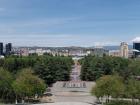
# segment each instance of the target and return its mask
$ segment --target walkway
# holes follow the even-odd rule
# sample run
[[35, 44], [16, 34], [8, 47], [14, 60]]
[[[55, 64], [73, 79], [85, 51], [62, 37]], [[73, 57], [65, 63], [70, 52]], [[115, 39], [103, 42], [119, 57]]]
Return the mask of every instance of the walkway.
[[[72, 70], [70, 77], [71, 77], [71, 81], [59, 81], [54, 84], [52, 90], [51, 88], [53, 95], [54, 93], [54, 101], [57, 102], [76, 102], [91, 103], [95, 102], [96, 98], [92, 96], [91, 96], [90, 92], [92, 88], [95, 84], [94, 82], [81, 81], [80, 79], [80, 75], [81, 67], [77, 62], [78, 61], [75, 61], [75, 65], [73, 65]], [[71, 105], [73, 105], [72, 103]]]
[[54, 103], [49, 103], [39, 104], [35, 104], [38, 105], [91, 105], [91, 104], [79, 102], [58, 102]]

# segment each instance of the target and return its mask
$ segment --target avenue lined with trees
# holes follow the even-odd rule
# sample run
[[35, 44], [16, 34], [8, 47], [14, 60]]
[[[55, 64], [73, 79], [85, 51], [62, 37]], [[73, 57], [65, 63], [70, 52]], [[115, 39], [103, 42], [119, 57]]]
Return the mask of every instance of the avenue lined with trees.
[[[58, 56], [54, 56], [46, 54], [40, 56], [35, 55], [31, 55], [27, 57], [19, 56], [10, 56], [3, 59], [0, 59], [0, 96], [1, 102], [13, 102], [16, 100], [18, 101], [25, 100], [27, 101], [32, 98], [35, 98], [36, 94], [39, 98], [43, 94], [48, 86], [50, 86], [57, 81], [66, 81], [70, 80], [70, 75], [73, 63], [73, 61], [71, 57]], [[89, 55], [80, 60], [79, 61], [82, 67], [81, 70], [81, 80], [86, 81], [94, 81], [96, 82], [96, 86], [92, 88], [91, 93], [97, 97], [98, 101], [103, 101], [104, 99], [106, 100], [105, 105], [139, 105], [138, 102], [140, 102], [140, 83], [139, 79], [140, 71], [140, 60], [132, 59], [126, 59], [118, 57], [102, 56], [104, 57], [93, 56]], [[124, 98], [129, 100], [130, 101], [123, 100]]]

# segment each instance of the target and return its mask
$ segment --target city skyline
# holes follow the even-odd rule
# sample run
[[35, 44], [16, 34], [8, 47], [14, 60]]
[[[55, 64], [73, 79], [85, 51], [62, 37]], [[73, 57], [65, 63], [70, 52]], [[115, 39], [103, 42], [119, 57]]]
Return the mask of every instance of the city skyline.
[[133, 39], [140, 36], [140, 30], [139, 32], [140, 22], [140, 12], [139, 14], [140, 6], [140, 0], [116, 0], [118, 1], [110, 0], [105, 1], [103, 0], [40, 0], [32, 0], [28, 1], [22, 0], [12, 0], [14, 1], [6, 0], [0, 0], [0, 41], [5, 43], [10, 42], [14, 44], [12, 45], [19, 46], [48, 46], [52, 47], [69, 46], [81, 46], [85, 47], [102, 45], [120, 45], [121, 42], [126, 42], [131, 45]]

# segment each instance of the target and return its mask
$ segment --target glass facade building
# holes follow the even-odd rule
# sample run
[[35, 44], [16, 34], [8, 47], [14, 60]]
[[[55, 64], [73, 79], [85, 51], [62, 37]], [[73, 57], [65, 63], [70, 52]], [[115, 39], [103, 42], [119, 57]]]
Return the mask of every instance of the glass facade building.
[[140, 43], [138, 43], [134, 42], [133, 45], [133, 49], [137, 50], [139, 51], [135, 51], [134, 54], [135, 57], [139, 57], [140, 55]]
[[3, 43], [0, 43], [0, 55], [3, 55]]
[[12, 45], [13, 44], [10, 43], [6, 44], [6, 55], [12, 54], [11, 53], [12, 49]]

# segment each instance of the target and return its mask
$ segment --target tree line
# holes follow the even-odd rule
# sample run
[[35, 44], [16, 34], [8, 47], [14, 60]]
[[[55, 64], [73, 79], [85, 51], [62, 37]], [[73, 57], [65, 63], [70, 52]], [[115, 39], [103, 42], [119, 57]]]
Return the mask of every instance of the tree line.
[[70, 79], [69, 75], [71, 70], [71, 67], [73, 63], [73, 61], [71, 57], [58, 56], [46, 55], [46, 54], [42, 56], [33, 55], [25, 57], [21, 56], [11, 56], [7, 57], [4, 59], [0, 59], [0, 67], [1, 67], [9, 71], [10, 73], [15, 74], [20, 70], [24, 68], [27, 68], [31, 67], [34, 71], [34, 73], [44, 80], [45, 80], [45, 83], [49, 85], [57, 81], [65, 81]]
[[34, 98], [35, 94], [38, 94], [36, 95], [41, 96], [46, 89], [47, 85], [45, 84], [44, 80], [40, 79], [38, 76], [33, 74], [33, 70], [30, 68], [23, 69], [19, 71], [18, 72], [15, 76], [13, 74], [6, 70], [2, 68], [0, 68], [0, 99], [1, 99], [0, 101], [5, 103], [14, 102], [16, 100], [17, 103], [20, 100], [28, 100], [30, 98]]
[[81, 79], [87, 81], [94, 81], [105, 75], [111, 75], [115, 73], [117, 73], [125, 79], [123, 80], [127, 80], [129, 77], [134, 76], [139, 76], [140, 74], [140, 60], [130, 59], [128, 59], [117, 57], [106, 56], [102, 57], [93, 56], [89, 55], [90, 56], [87, 56], [81, 60], [80, 59], [81, 66], [82, 64], [81, 73]]
[[[96, 85], [92, 87], [91, 93], [97, 97], [98, 101], [104, 102], [105, 101], [104, 105], [140, 105], [137, 103], [140, 103], [140, 83], [139, 79], [140, 73], [140, 60], [138, 59], [128, 59], [117, 57], [113, 57], [107, 56], [101, 57], [93, 56], [89, 55], [82, 59], [80, 62], [82, 66], [81, 77], [81, 79], [88, 81], [96, 81]], [[124, 97], [130, 101], [123, 100]]]
[[65, 81], [70, 79], [71, 65], [72, 67], [73, 61], [71, 57], [58, 56], [46, 55], [46, 54], [42, 56], [32, 55], [31, 55], [27, 57], [19, 56], [8, 56], [5, 58], [0, 60], [0, 101], [8, 102], [12, 102], [14, 100], [18, 97], [18, 99], [24, 99], [28, 97], [34, 97], [36, 93], [37, 94], [40, 96], [43, 94], [47, 87], [48, 86], [57, 81]]
[[[107, 76], [100, 77], [96, 82], [96, 86], [93, 87], [91, 91], [92, 95], [95, 95], [100, 103], [101, 100], [103, 102], [104, 100], [106, 105], [110, 105], [110, 103], [112, 103], [111, 105], [125, 105], [123, 104], [130, 105], [140, 105], [137, 103], [140, 103], [140, 81], [137, 80], [133, 78], [129, 78], [127, 81], [127, 83], [125, 82], [124, 81], [123, 77], [122, 77], [118, 75], [105, 75]], [[124, 100], [122, 99], [126, 99], [129, 101]]]

